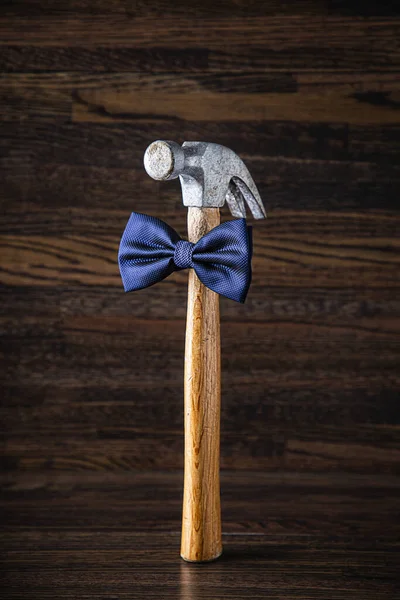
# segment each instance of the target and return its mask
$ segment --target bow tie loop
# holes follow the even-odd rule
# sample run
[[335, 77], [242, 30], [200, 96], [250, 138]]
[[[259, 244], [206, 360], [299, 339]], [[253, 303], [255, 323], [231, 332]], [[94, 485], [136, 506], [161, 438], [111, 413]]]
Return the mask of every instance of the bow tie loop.
[[202, 283], [217, 293], [239, 302], [244, 302], [251, 282], [251, 265], [252, 247], [251, 228], [247, 226], [245, 219], [238, 219], [221, 224], [210, 231], [196, 243], [182, 240], [175, 230], [159, 219], [138, 213], [132, 213], [121, 239], [118, 258], [121, 275], [126, 292], [145, 288], [159, 282], [175, 271], [193, 267]]
[[178, 240], [175, 247], [174, 255], [173, 259], [176, 266], [181, 269], [193, 268], [193, 256], [194, 243], [188, 241], [182, 240]]

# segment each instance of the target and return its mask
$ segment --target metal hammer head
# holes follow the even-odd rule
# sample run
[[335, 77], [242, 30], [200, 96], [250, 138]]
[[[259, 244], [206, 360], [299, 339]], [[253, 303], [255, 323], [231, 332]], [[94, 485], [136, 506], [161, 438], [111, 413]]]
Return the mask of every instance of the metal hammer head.
[[254, 182], [242, 160], [231, 150], [218, 144], [203, 142], [184, 142], [182, 146], [172, 141], [157, 140], [147, 148], [144, 158], [144, 165], [147, 172], [153, 179], [160, 180], [180, 179], [184, 205], [206, 208], [222, 207], [226, 201], [233, 216], [238, 217], [246, 217], [245, 202], [248, 205], [254, 217], [258, 219], [266, 217], [264, 206]]

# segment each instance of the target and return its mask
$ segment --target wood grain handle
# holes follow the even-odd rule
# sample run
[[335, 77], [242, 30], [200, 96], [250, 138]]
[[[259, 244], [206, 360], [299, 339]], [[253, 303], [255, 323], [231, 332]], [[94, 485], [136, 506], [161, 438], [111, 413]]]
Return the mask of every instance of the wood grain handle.
[[[209, 561], [219, 557], [222, 551], [219, 471], [220, 435], [220, 333], [219, 296], [201, 283], [192, 268], [189, 275], [185, 357], [184, 392], [185, 457], [184, 462], [184, 488], [181, 551], [182, 558], [192, 562]], [[213, 208], [205, 209], [190, 207], [188, 211], [188, 231], [189, 241], [196, 242], [202, 236], [220, 223], [219, 209]]]

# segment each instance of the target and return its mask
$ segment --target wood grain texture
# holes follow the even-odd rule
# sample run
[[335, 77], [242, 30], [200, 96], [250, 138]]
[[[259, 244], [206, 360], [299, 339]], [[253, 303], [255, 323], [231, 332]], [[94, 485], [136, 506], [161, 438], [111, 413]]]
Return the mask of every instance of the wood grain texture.
[[1, 538], [4, 571], [3, 590], [6, 598], [54, 598], [54, 585], [59, 598], [141, 598], [145, 595], [154, 598], [172, 599], [215, 598], [241, 600], [251, 598], [320, 599], [321, 593], [337, 600], [395, 599], [398, 587], [399, 522], [397, 518], [400, 489], [398, 478], [381, 475], [311, 474], [221, 473], [224, 538], [224, 553], [220, 560], [203, 565], [192, 565], [179, 560], [179, 539], [182, 475], [174, 472], [164, 473], [153, 470], [149, 472], [69, 473], [50, 472], [2, 475], [0, 505], [5, 520]]
[[[324, 0], [186, 2], [106, 0], [2, 1], [0, 21], [0, 209], [0, 398], [3, 533], [1, 537], [5, 598], [176, 598], [312, 598], [394, 600], [398, 594], [398, 535], [400, 442], [399, 395], [400, 388], [399, 211], [400, 177], [399, 74], [399, 8], [395, 2]], [[208, 140], [229, 146], [243, 158], [257, 184], [270, 218], [254, 225], [254, 278], [245, 306], [221, 298], [222, 390], [221, 432], [222, 504], [224, 554], [220, 561], [199, 568], [179, 561], [183, 456], [184, 335], [187, 298], [187, 273], [176, 273], [156, 287], [124, 295], [115, 261], [119, 239], [132, 209], [162, 218], [185, 237], [186, 221], [178, 182], [156, 183], [143, 172], [143, 153], [149, 142], [157, 139]]]
[[160, 14], [164, 15], [185, 16], [198, 18], [235, 15], [244, 17], [248, 16], [279, 15], [316, 15], [320, 16], [337, 15], [367, 16], [371, 15], [388, 16], [398, 16], [400, 11], [396, 5], [390, 2], [384, 3], [373, 0], [366, 5], [356, 0], [337, 0], [333, 2], [325, 0], [287, 0], [283, 3], [277, 0], [222, 0], [216, 4], [213, 0], [205, 0], [200, 4], [194, 3], [189, 5], [183, 0], [177, 0], [172, 4], [164, 0], [153, 0], [149, 2], [133, 2], [129, 0], [65, 0], [61, 3], [53, 3], [46, 0], [4, 0], [3, 4], [4, 14], [15, 17], [20, 16], [26, 17], [50, 15], [55, 15], [68, 17], [72, 14], [84, 14], [101, 15], [113, 13], [121, 14], [126, 17], [150, 16], [159, 18]]
[[[181, 552], [181, 557], [190, 562], [205, 562], [218, 558], [222, 551], [219, 465], [220, 461], [221, 368], [220, 319], [219, 296], [203, 284], [192, 269], [189, 274], [185, 348], [184, 389], [184, 422], [185, 434], [184, 457], [184, 483]], [[220, 208], [205, 209], [190, 207], [188, 211], [188, 240], [195, 243], [207, 233], [220, 224]]]
[[[211, 17], [204, 20], [186, 16], [186, 5], [180, 15], [164, 14], [162, 19], [151, 16], [127, 16], [123, 14], [88, 14], [60, 13], [21, 18], [6, 15], [0, 19], [0, 45], [24, 46], [77, 47], [114, 46], [144, 48], [160, 47], [165, 48], [174, 48], [178, 45], [185, 48], [207, 48], [226, 52], [230, 46], [235, 46], [237, 51], [251, 42], [252, 46], [271, 54], [277, 48], [294, 56], [296, 47], [306, 44], [310, 60], [312, 53], [315, 69], [319, 66], [317, 51], [322, 46], [329, 51], [345, 53], [365, 52], [365, 58], [377, 56], [378, 60], [372, 63], [388, 68], [396, 65], [399, 57], [398, 34], [398, 18], [355, 17], [299, 15], [242, 17], [233, 13], [228, 15]], [[372, 36], [375, 40], [372, 48], [368, 41]]]
[[[253, 284], [256, 289], [267, 279], [269, 286], [294, 287], [348, 287], [351, 274], [353, 287], [367, 287], [398, 288], [399, 240], [390, 238], [390, 230], [395, 230], [400, 222], [397, 217], [393, 219], [385, 215], [378, 215], [383, 228], [388, 225], [387, 234], [367, 239], [368, 231], [375, 232], [374, 219], [360, 219], [359, 231], [353, 217], [347, 215], [339, 219], [355, 229], [341, 235], [335, 232], [335, 223], [330, 214], [317, 215], [316, 221], [322, 224], [317, 235], [294, 230], [296, 220], [300, 229], [303, 222], [311, 229], [309, 214], [301, 218], [292, 218], [293, 229], [285, 234], [281, 234], [282, 227], [277, 224], [276, 230], [272, 221], [282, 216], [277, 214], [267, 222], [253, 226], [257, 236], [255, 243]], [[28, 245], [24, 235], [1, 235], [0, 242], [5, 263], [1, 270], [1, 282], [8, 285], [24, 285], [53, 286], [55, 278], [60, 285], [79, 284], [88, 286], [101, 285], [120, 288], [120, 277], [115, 259], [118, 249], [118, 237], [109, 235], [79, 235], [75, 233], [60, 236], [30, 235]], [[163, 287], [185, 279], [183, 274], [167, 282]], [[324, 238], [320, 237], [325, 223], [329, 234]], [[6, 264], [12, 264], [18, 268], [8, 269]], [[290, 218], [283, 212], [283, 218]]]

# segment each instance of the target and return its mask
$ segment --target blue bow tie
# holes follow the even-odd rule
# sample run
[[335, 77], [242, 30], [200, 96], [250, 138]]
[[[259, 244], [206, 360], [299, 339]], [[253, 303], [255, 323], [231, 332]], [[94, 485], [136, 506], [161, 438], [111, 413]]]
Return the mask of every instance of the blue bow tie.
[[121, 239], [118, 259], [125, 292], [137, 290], [150, 286], [162, 280], [175, 271], [192, 267], [204, 285], [217, 293], [239, 302], [244, 302], [251, 282], [251, 262], [252, 248], [251, 227], [247, 227], [245, 218], [226, 222], [218, 226], [205, 235], [195, 244], [181, 239], [177, 232], [164, 222], [154, 217], [138, 213], [132, 213]]

